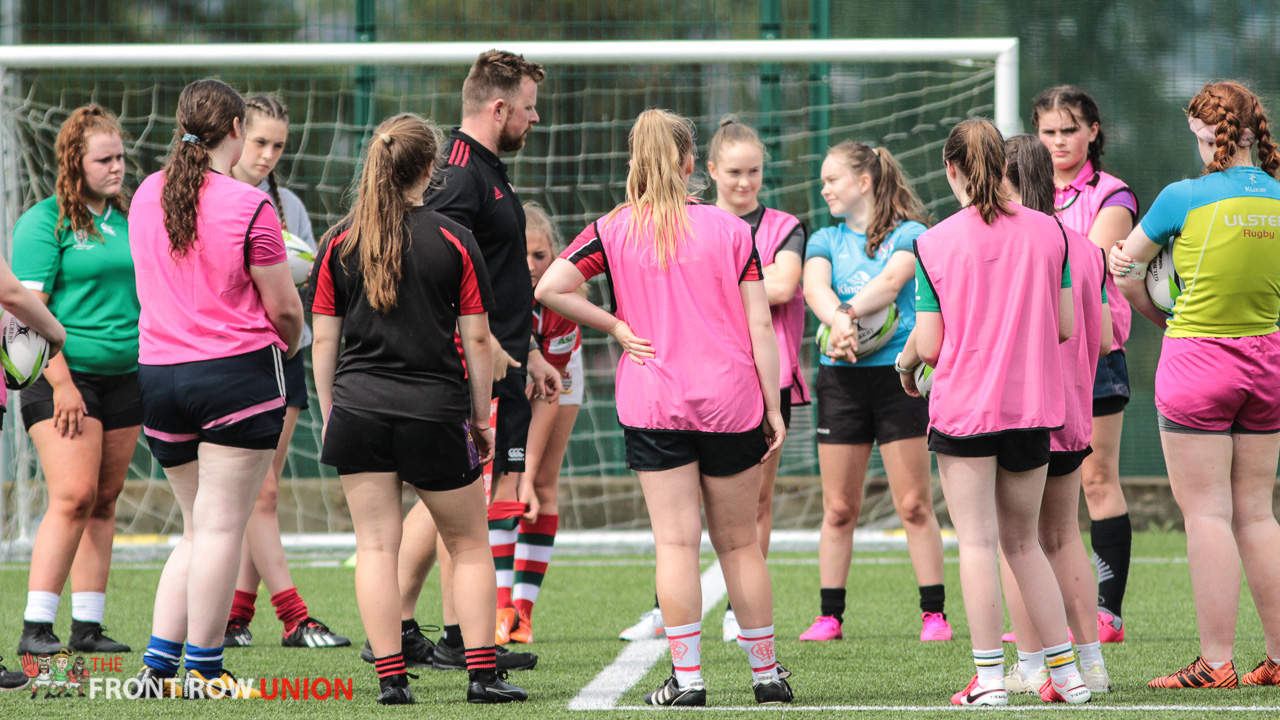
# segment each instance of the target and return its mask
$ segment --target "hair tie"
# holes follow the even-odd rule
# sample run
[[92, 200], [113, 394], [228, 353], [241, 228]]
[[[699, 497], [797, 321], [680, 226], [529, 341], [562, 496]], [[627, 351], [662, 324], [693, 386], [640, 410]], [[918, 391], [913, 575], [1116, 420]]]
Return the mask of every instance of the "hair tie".
[[197, 145], [202, 145], [203, 143], [201, 139], [197, 136], [189, 133], [185, 134], [181, 137], [182, 142], [186, 142], [191, 143]]
[[387, 145], [391, 144], [393, 137], [387, 133], [383, 133], [378, 137]]
[[[1210, 126], [1194, 116], [1189, 116], [1188, 120], [1190, 129], [1196, 137], [1209, 145], [1216, 145], [1216, 126]], [[1254, 132], [1248, 128], [1243, 128], [1240, 133], [1240, 137], [1236, 144], [1240, 148], [1250, 147], [1256, 140]]]

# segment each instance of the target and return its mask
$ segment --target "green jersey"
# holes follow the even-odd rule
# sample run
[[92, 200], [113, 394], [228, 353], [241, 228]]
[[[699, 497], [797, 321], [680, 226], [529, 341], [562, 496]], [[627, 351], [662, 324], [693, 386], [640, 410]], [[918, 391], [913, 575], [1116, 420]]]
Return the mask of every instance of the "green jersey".
[[33, 206], [17, 220], [13, 237], [13, 270], [20, 281], [29, 289], [50, 295], [49, 308], [66, 329], [67, 341], [63, 352], [69, 367], [78, 372], [106, 375], [123, 374], [137, 370], [139, 303], [136, 292], [134, 267], [129, 245], [127, 217], [109, 206], [103, 214], [93, 216], [100, 238], [83, 231], [71, 232], [67, 220], [56, 230], [59, 212], [56, 197], [51, 197]]

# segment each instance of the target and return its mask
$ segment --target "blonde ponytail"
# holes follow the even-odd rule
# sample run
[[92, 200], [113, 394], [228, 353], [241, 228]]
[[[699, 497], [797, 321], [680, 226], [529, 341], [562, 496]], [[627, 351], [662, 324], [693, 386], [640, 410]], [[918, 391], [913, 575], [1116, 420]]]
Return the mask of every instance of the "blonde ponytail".
[[629, 134], [630, 164], [626, 187], [626, 201], [617, 207], [609, 217], [628, 207], [633, 211], [627, 227], [626, 240], [630, 242], [644, 237], [651, 231], [659, 266], [665, 271], [668, 261], [676, 256], [679, 243], [689, 234], [690, 224], [686, 206], [690, 193], [689, 183], [682, 173], [684, 163], [691, 158], [696, 159], [693, 128], [687, 119], [665, 110], [651, 109], [641, 113]]

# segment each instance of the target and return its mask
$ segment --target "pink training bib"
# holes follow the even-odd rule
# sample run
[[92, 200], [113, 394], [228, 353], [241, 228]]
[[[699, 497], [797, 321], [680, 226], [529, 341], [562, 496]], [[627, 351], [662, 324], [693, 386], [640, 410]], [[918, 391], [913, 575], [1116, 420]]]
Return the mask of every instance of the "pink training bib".
[[759, 260], [746, 222], [711, 205], [689, 204], [689, 232], [663, 270], [649, 235], [627, 240], [627, 228], [633, 211], [629, 208], [589, 225], [560, 257], [569, 260], [588, 278], [607, 271], [618, 316], [640, 337], [650, 340], [656, 355], [638, 366], [624, 354], [619, 361], [616, 378], [616, 405], [620, 424], [628, 428], [725, 433], [742, 433], [758, 427], [763, 419], [763, 400], [739, 285], [744, 280], [761, 280]]
[[1074, 330], [1071, 339], [1058, 345], [1064, 384], [1065, 416], [1063, 429], [1051, 432], [1051, 451], [1081, 451], [1089, 446], [1092, 435], [1093, 390], [1101, 341], [1103, 314], [1111, 311], [1102, 301], [1104, 278], [1109, 277], [1105, 267], [1106, 254], [1083, 235], [1067, 227], [1068, 255], [1071, 273], [1074, 316]]
[[[780, 388], [791, 387], [791, 401], [792, 405], [810, 402], [809, 392], [801, 369], [799, 356], [805, 321], [805, 311], [802, 288], [798, 285], [794, 296], [787, 302], [771, 306], [770, 310], [780, 354]], [[766, 207], [755, 235], [755, 240], [762, 263], [766, 267], [774, 262], [779, 247], [800, 223], [798, 219], [789, 214]]]
[[967, 206], [917, 238], [918, 259], [939, 303], [944, 326], [944, 338], [929, 400], [930, 427], [952, 437], [966, 437], [1010, 430], [1063, 427], [1064, 415], [1064, 388], [1058, 344], [1058, 302], [1066, 258], [1066, 246], [1062, 230], [1055, 218], [1011, 202], [1012, 215], [999, 215], [989, 227], [976, 209]]
[[175, 260], [170, 254], [170, 238], [165, 228], [161, 197], [164, 181], [162, 171], [147, 177], [135, 192], [129, 215], [129, 234], [141, 310], [139, 322], [140, 364], [167, 365], [242, 355], [274, 344], [282, 350], [288, 349], [268, 317], [248, 270], [250, 265], [267, 266], [287, 261], [278, 217], [266, 193], [246, 183], [210, 171], [197, 204], [196, 243], [184, 256]]

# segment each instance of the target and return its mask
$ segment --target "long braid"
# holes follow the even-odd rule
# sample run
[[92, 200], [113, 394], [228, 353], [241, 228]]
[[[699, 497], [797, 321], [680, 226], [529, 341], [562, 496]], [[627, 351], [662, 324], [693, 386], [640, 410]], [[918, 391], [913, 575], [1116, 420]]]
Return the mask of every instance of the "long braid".
[[1215, 93], [1213, 98], [1216, 102], [1218, 111], [1218, 121], [1216, 127], [1216, 145], [1214, 159], [1211, 165], [1207, 168], [1209, 172], [1223, 171], [1230, 166], [1237, 151], [1241, 135], [1240, 119], [1236, 113], [1232, 111], [1229, 105], [1223, 102], [1223, 98]]
[[286, 232], [288, 231], [287, 221], [285, 215], [284, 208], [274, 170], [274, 168], [267, 176], [268, 183], [271, 196], [276, 208], [282, 230]]
[[1274, 177], [1280, 169], [1280, 153], [1271, 137], [1266, 112], [1259, 99], [1255, 96], [1254, 101], [1253, 114], [1257, 125], [1256, 129], [1259, 161], [1264, 172]]

